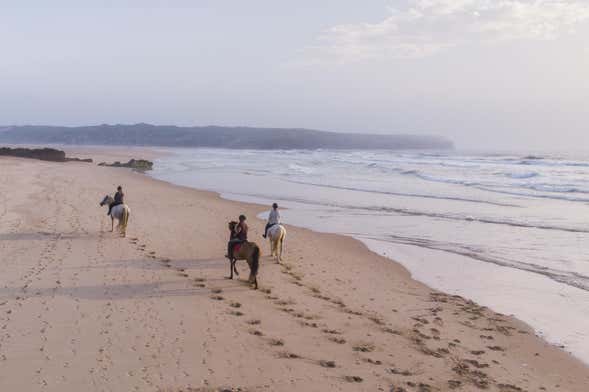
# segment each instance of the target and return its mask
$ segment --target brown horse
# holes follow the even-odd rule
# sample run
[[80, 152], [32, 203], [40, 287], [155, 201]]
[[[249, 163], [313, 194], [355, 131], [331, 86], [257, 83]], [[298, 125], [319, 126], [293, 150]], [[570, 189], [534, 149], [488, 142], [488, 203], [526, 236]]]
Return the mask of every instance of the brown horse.
[[[229, 279], [233, 279], [233, 273], [239, 276], [239, 274], [236, 268], [236, 260], [247, 260], [250, 270], [249, 283], [252, 284], [254, 289], [258, 289], [257, 276], [259, 267], [260, 249], [254, 242], [246, 242], [239, 244], [239, 249], [234, 249], [233, 257], [230, 261], [230, 274]], [[233, 233], [238, 222], [232, 221], [228, 224], [230, 232]]]

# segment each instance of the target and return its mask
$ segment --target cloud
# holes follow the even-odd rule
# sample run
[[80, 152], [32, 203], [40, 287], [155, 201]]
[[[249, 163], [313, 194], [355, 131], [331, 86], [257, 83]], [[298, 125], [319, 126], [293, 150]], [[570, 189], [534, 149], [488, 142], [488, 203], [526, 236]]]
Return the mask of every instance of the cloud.
[[315, 61], [331, 60], [340, 62], [359, 61], [383, 58], [416, 58], [428, 56], [447, 49], [461, 45], [474, 43], [485, 44], [517, 40], [549, 40], [557, 38], [562, 35], [572, 33], [579, 24], [589, 20], [589, 3], [585, 0], [409, 0], [409, 5], [406, 9], [390, 8], [390, 15], [380, 22], [337, 25], [322, 33], [316, 44], [304, 50], [306, 57]]

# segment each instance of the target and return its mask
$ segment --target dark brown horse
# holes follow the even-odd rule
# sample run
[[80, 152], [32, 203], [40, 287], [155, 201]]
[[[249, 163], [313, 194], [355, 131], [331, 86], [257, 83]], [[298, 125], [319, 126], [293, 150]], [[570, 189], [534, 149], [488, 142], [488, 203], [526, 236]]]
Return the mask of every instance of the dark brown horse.
[[[239, 276], [239, 274], [236, 268], [236, 260], [246, 260], [250, 269], [249, 283], [252, 284], [254, 289], [258, 289], [257, 276], [259, 268], [260, 249], [255, 243], [246, 241], [238, 245], [238, 249], [234, 248], [233, 257], [230, 261], [230, 274], [229, 279], [233, 279], [233, 273]], [[228, 225], [230, 232], [234, 233], [237, 222], [231, 221]]]

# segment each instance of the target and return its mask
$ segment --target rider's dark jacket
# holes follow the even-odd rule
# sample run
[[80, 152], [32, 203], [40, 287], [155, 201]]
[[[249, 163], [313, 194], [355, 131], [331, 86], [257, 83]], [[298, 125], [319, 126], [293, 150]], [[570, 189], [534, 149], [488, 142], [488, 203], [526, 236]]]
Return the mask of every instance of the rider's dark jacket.
[[114, 201], [113, 205], [122, 204], [124, 203], [124, 193], [121, 191], [117, 191], [114, 196]]

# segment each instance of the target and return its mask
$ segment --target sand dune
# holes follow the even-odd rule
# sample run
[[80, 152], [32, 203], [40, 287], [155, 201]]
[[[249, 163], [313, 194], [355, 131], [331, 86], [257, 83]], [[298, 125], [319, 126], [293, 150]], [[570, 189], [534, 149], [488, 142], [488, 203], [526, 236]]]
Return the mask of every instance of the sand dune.
[[[404, 268], [372, 253], [356, 240], [290, 227], [284, 264], [278, 265], [268, 257], [269, 246], [260, 238], [263, 223], [254, 218], [264, 207], [226, 201], [211, 193], [173, 186], [124, 169], [101, 167], [80, 163], [61, 164], [0, 157], [0, 391], [212, 391], [217, 390], [266, 391], [523, 391], [589, 391], [589, 369], [570, 355], [541, 341], [525, 324], [461, 298], [437, 292], [411, 279]], [[246, 285], [247, 269], [245, 262], [238, 262], [240, 280], [228, 280], [228, 263], [223, 257], [226, 238], [226, 222], [244, 212], [249, 218], [252, 239], [264, 249], [257, 292]], [[97, 203], [121, 183], [132, 211], [127, 239], [110, 232], [110, 221]]]

